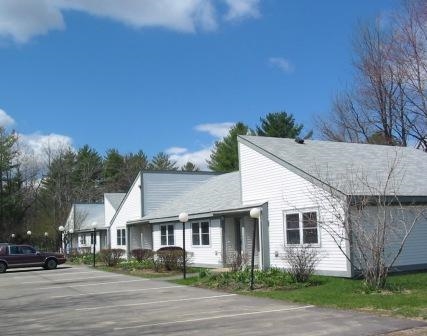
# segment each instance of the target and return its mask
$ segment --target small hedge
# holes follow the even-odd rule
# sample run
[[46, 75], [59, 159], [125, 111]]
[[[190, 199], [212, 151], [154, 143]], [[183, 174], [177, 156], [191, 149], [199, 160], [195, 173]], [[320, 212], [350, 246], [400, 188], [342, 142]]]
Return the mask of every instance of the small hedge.
[[99, 256], [100, 260], [104, 262], [106, 266], [115, 266], [120, 262], [122, 258], [125, 253], [125, 250], [121, 249], [103, 249], [99, 252]]
[[154, 257], [154, 253], [152, 250], [148, 249], [138, 248], [140, 249], [133, 249], [131, 252], [132, 257], [138, 261], [140, 262], [146, 260], [152, 259]]
[[181, 247], [175, 246], [166, 246], [168, 247], [163, 247], [157, 250], [156, 255], [159, 262], [167, 271], [176, 270], [182, 268], [183, 264], [183, 250]]

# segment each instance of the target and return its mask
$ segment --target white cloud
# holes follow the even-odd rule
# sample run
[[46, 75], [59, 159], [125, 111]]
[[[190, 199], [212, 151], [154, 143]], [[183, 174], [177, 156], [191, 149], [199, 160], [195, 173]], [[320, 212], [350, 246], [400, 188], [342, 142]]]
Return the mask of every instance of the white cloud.
[[6, 127], [11, 126], [15, 124], [15, 120], [10, 116], [3, 110], [0, 107], [0, 126], [2, 127]]
[[228, 11], [225, 16], [225, 20], [232, 20], [246, 18], [256, 18], [260, 16], [259, 8], [259, 4], [260, 0], [223, 0], [228, 6]]
[[52, 5], [52, 1], [48, 0], [0, 0], [0, 37], [10, 38], [19, 43], [25, 43], [34, 36], [45, 34], [51, 30], [63, 29], [65, 25], [64, 22], [63, 17], [59, 9]]
[[73, 10], [117, 21], [136, 28], [153, 27], [160, 27], [182, 32], [195, 32], [201, 30], [209, 31], [217, 28], [220, 16], [218, 12], [221, 2], [226, 4], [224, 19], [228, 21], [240, 19], [259, 17], [259, 0], [119, 0], [0, 0], [0, 37], [10, 38], [19, 43], [24, 43], [35, 36], [45, 34], [52, 30], [60, 30], [65, 28], [64, 11]]
[[186, 153], [188, 151], [187, 148], [179, 147], [172, 147], [165, 150], [165, 153], [169, 155], [178, 155]]
[[282, 71], [286, 73], [289, 73], [293, 71], [294, 69], [293, 65], [286, 59], [281, 57], [270, 57], [268, 61], [269, 61], [269, 64], [278, 68]]
[[192, 152], [187, 151], [183, 153], [179, 154], [174, 154], [170, 156], [170, 159], [176, 161], [178, 167], [182, 167], [184, 165], [189, 161], [190, 161], [196, 165], [200, 170], [204, 171], [208, 170], [207, 163], [206, 161], [210, 156], [212, 149], [213, 148], [207, 148], [203, 149]]
[[207, 133], [214, 137], [214, 141], [209, 145], [205, 146], [201, 149], [193, 151], [190, 151], [186, 148], [176, 146], [166, 149], [165, 152], [170, 155], [170, 159], [176, 161], [178, 167], [182, 167], [184, 165], [189, 161], [195, 164], [201, 170], [209, 170], [207, 162], [211, 155], [215, 140], [225, 137], [229, 132], [230, 128], [236, 124], [232, 122], [224, 122], [222, 123], [213, 123], [201, 124], [194, 127], [195, 131]]
[[196, 27], [209, 30], [216, 28], [215, 12], [210, 0], [204, 0], [119, 0], [53, 0], [57, 7], [63, 10], [76, 10], [85, 12], [95, 16], [106, 17], [126, 24], [138, 28], [152, 26], [158, 26], [180, 31], [189, 32], [195, 31]]
[[53, 159], [60, 152], [70, 148], [70, 149], [75, 150], [72, 146], [72, 139], [67, 136], [56, 134], [49, 134], [45, 135], [43, 134], [35, 133], [30, 135], [18, 134], [18, 144], [21, 156], [20, 159], [25, 167], [37, 167], [37, 169], [45, 170], [47, 166], [48, 161]]
[[231, 128], [236, 124], [232, 122], [225, 122], [223, 123], [212, 123], [202, 124], [195, 126], [194, 130], [201, 132], [206, 132], [213, 136], [217, 138], [222, 138], [228, 135], [230, 128]]

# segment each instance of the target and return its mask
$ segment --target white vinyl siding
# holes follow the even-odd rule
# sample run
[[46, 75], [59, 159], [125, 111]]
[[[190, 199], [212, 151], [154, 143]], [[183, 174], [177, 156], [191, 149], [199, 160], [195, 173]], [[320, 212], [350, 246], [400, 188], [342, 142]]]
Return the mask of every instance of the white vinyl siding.
[[196, 174], [179, 173], [147, 172], [142, 174], [144, 198], [143, 200], [144, 208], [144, 215], [156, 210], [166, 203], [187, 192], [195, 186], [211, 178], [216, 175], [211, 174], [195, 173]]
[[[269, 239], [270, 245], [270, 266], [283, 268], [287, 266], [284, 256], [285, 234], [283, 213], [298, 213], [302, 211], [319, 207], [318, 200], [326, 192], [278, 163], [242, 143], [239, 143], [240, 164], [242, 193], [242, 201], [245, 206], [257, 205], [267, 202], [268, 206]], [[346, 258], [329, 234], [323, 230], [319, 230], [319, 253], [325, 256], [320, 261], [317, 267], [317, 272], [325, 274], [350, 274]], [[318, 211], [319, 218], [324, 222], [332, 223], [334, 229], [340, 230], [327, 206]], [[346, 251], [345, 242], [342, 247]]]
[[141, 177], [140, 173], [135, 180], [130, 190], [126, 196], [113, 221], [110, 230], [110, 235], [111, 248], [118, 248], [125, 249], [125, 246], [117, 244], [118, 241], [117, 236], [117, 229], [121, 228], [126, 227], [127, 221], [137, 218], [140, 218], [142, 209], [141, 208], [141, 191], [140, 187], [141, 183]]
[[[191, 263], [194, 265], [204, 265], [214, 267], [222, 266], [222, 232], [219, 218], [207, 220], [200, 220], [203, 221], [209, 221], [210, 225], [210, 245], [201, 247], [192, 245], [192, 227], [190, 223], [186, 223], [185, 236], [187, 253], [188, 251], [191, 256]], [[153, 250], [157, 250], [162, 247], [161, 242], [161, 232], [160, 227], [163, 225], [174, 225], [175, 239], [174, 245], [182, 247], [183, 246], [182, 233], [182, 223], [176, 222], [175, 223], [153, 224]]]
[[[396, 225], [394, 229], [388, 234], [386, 238], [388, 246], [385, 251], [385, 255], [389, 258], [395, 256], [406, 231], [405, 226], [408, 228], [416, 218], [418, 218], [404, 245], [401, 253], [394, 265], [396, 267], [403, 266], [424, 265], [424, 269], [427, 262], [427, 250], [426, 246], [427, 242], [427, 220], [426, 215], [420, 216], [421, 207], [413, 206], [404, 206], [401, 208], [398, 206], [393, 206], [391, 212], [392, 216]], [[370, 215], [367, 218], [367, 222], [376, 222], [378, 216], [376, 207], [369, 207], [365, 212]]]

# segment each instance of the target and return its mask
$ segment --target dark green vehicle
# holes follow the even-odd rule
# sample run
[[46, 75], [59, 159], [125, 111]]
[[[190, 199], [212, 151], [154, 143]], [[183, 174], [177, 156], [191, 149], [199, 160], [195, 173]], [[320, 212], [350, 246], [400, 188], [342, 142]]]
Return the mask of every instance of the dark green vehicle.
[[36, 267], [42, 267], [46, 269], [55, 269], [57, 265], [65, 263], [66, 259], [63, 254], [54, 252], [40, 252], [30, 245], [7, 244], [1, 243], [0, 246], [0, 273], [4, 273], [9, 268]]

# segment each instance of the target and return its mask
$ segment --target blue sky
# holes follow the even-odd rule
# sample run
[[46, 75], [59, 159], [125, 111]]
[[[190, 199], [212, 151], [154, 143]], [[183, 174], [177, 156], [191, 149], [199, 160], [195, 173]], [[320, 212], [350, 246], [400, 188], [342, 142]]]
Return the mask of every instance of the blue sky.
[[124, 153], [142, 150], [151, 156], [160, 151], [167, 151], [180, 164], [189, 159], [203, 167], [214, 141], [223, 134], [233, 122], [243, 121], [253, 128], [266, 113], [286, 110], [308, 129], [314, 128], [314, 116], [327, 113], [333, 96], [342, 89], [351, 78], [352, 40], [358, 22], [373, 19], [377, 14], [385, 15], [398, 4], [398, 0], [321, 0], [86, 0], [0, 0], [0, 123], [18, 131], [24, 142], [36, 152], [48, 144], [69, 144], [75, 148], [88, 144], [103, 155], [108, 148], [115, 148]]

